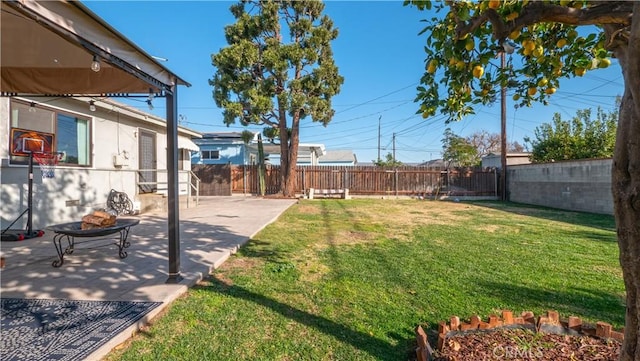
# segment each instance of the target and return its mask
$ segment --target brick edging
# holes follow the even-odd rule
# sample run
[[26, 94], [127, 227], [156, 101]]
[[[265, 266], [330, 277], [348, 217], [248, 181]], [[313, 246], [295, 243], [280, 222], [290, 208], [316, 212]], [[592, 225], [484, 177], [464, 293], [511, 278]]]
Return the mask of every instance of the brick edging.
[[[561, 320], [558, 311], [547, 311], [546, 315], [541, 315], [536, 318], [533, 312], [528, 311], [522, 312], [520, 316], [514, 317], [512, 311], [502, 310], [502, 316], [493, 315], [489, 316], [486, 322], [476, 315], [471, 316], [468, 323], [460, 321], [459, 316], [452, 316], [448, 323], [444, 321], [439, 322], [438, 331], [438, 345], [437, 350], [442, 351], [447, 337], [456, 332], [475, 330], [481, 329], [486, 330], [500, 328], [513, 325], [521, 325], [525, 327], [534, 328], [536, 332], [570, 334], [615, 339], [620, 341], [624, 340], [624, 329], [616, 332], [608, 322], [598, 322], [594, 325], [583, 323], [580, 317], [571, 316], [565, 320]], [[415, 330], [417, 344], [416, 353], [418, 361], [427, 361], [432, 359], [434, 351], [428, 341], [428, 337], [421, 326], [417, 326]]]

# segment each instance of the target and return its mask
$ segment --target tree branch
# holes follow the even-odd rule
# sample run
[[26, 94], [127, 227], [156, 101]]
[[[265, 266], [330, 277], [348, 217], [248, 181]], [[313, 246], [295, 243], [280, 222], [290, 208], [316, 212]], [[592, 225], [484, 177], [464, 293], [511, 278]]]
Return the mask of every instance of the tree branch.
[[584, 9], [578, 9], [535, 1], [530, 3], [524, 7], [518, 18], [511, 22], [505, 22], [494, 9], [488, 9], [480, 15], [474, 17], [467, 22], [458, 21], [456, 27], [456, 36], [460, 38], [488, 22], [492, 23], [494, 39], [503, 40], [514, 30], [530, 25], [547, 22], [553, 22], [571, 25], [600, 25], [613, 24], [624, 27], [630, 26], [633, 12], [634, 2], [627, 1], [605, 2], [599, 2], [595, 5]]

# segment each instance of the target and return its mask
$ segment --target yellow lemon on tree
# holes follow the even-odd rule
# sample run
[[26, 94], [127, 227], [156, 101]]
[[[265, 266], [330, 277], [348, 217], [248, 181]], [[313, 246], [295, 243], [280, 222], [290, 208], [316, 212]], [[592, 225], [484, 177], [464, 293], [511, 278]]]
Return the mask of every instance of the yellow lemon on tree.
[[499, 0], [490, 0], [488, 4], [488, 7], [492, 9], [498, 9], [500, 7], [501, 1]]
[[567, 42], [567, 40], [563, 38], [562, 38], [557, 41], [556, 45], [558, 48], [562, 48], [562, 47], [566, 46]]
[[542, 78], [538, 81], [537, 85], [540, 87], [544, 87], [548, 83], [548, 79], [546, 78]]
[[514, 94], [512, 98], [513, 98], [514, 101], [518, 101], [520, 98], [520, 94], [516, 94], [518, 93]]
[[533, 55], [536, 57], [541, 57], [544, 53], [544, 48], [540, 45], [536, 47], [535, 48], [533, 51]]
[[474, 49], [475, 47], [475, 43], [473, 39], [474, 38], [468, 38], [466, 41], [465, 45], [465, 49], [468, 51], [470, 51]]
[[556, 92], [556, 88], [552, 87], [549, 87], [545, 89], [545, 93], [549, 95], [554, 94]]
[[480, 65], [476, 65], [473, 69], [472, 73], [474, 77], [479, 78], [481, 78], [484, 73], [484, 68]]
[[586, 69], [581, 67], [580, 68], [576, 68], [574, 71], [574, 74], [577, 76], [582, 76], [586, 73]]
[[438, 63], [437, 60], [434, 59], [429, 62], [427, 69], [428, 73], [432, 74], [436, 71]]
[[611, 60], [607, 58], [604, 58], [599, 61], [598, 66], [600, 68], [606, 68], [611, 65]]
[[516, 19], [519, 15], [517, 12], [513, 12], [509, 14], [505, 17], [507, 19], [505, 20], [511, 21]]
[[530, 96], [534, 96], [537, 92], [537, 88], [535, 87], [530, 87], [527, 92], [528, 95]]
[[518, 30], [514, 30], [514, 31], [510, 33], [508, 37], [509, 37], [509, 39], [513, 40], [517, 39], [520, 35], [520, 31]]
[[466, 66], [466, 63], [462, 60], [458, 60], [456, 64], [456, 68], [459, 70], [463, 70]]
[[455, 58], [450, 58], [449, 62], [449, 66], [455, 66], [457, 62], [457, 59]]

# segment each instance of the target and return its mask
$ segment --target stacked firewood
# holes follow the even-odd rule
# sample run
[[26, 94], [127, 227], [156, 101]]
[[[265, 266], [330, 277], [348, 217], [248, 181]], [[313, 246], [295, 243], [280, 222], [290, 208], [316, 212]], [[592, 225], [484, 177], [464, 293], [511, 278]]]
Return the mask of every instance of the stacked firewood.
[[89, 214], [82, 217], [81, 229], [86, 230], [100, 228], [104, 228], [112, 226], [116, 224], [116, 216], [104, 211], [97, 210]]

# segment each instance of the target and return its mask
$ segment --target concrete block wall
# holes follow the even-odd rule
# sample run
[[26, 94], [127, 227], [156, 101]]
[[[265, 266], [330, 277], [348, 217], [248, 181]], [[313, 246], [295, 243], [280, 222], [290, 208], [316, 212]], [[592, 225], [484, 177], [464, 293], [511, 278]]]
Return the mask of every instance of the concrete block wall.
[[507, 167], [507, 187], [509, 200], [514, 202], [537, 205], [561, 209], [603, 214], [613, 214], [613, 200], [611, 190], [611, 175], [612, 159], [592, 159], [547, 163], [511, 166]]

